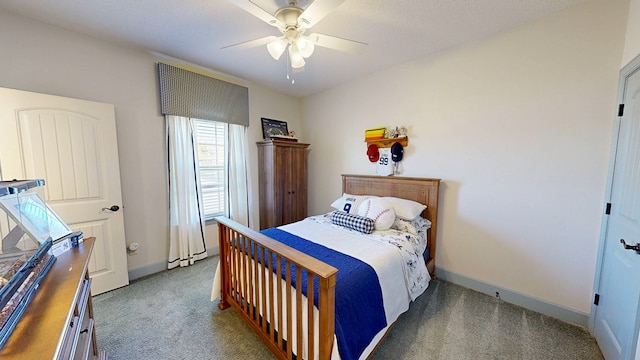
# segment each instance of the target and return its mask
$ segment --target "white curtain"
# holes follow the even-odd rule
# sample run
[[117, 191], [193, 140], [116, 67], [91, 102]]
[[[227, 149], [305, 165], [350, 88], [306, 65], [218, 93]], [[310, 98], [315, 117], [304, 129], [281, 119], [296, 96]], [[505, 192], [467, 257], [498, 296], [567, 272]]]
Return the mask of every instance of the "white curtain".
[[204, 240], [204, 217], [202, 205], [202, 194], [199, 185], [199, 176], [193, 126], [191, 119], [185, 117], [166, 115], [166, 126], [168, 157], [168, 172], [170, 211], [170, 242], [168, 266], [169, 269], [191, 265], [196, 261], [208, 257]]
[[[247, 127], [241, 125], [229, 124], [228, 129], [228, 149], [227, 153], [228, 175], [228, 192], [229, 200], [229, 218], [239, 223], [249, 227], [253, 227], [253, 221], [250, 212], [250, 201], [251, 197], [248, 182], [250, 178], [248, 162], [247, 161], [248, 145], [246, 133]], [[213, 301], [220, 296], [221, 287], [220, 268], [220, 262], [218, 262], [212, 286], [211, 301]]]
[[241, 125], [229, 124], [228, 129], [228, 149], [227, 153], [228, 175], [229, 217], [233, 220], [246, 226], [252, 227], [252, 223], [250, 213], [250, 206], [249, 202], [250, 196], [248, 182], [250, 178], [249, 173], [249, 167], [247, 161], [247, 150], [248, 146], [246, 133], [247, 127]]

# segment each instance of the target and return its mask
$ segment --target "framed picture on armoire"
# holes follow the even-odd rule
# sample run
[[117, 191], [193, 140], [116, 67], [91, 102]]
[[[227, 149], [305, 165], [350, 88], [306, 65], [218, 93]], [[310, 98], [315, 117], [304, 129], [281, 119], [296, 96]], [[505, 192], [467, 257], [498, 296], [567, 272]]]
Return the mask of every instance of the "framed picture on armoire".
[[261, 118], [262, 124], [263, 139], [269, 139], [275, 136], [288, 136], [289, 132], [288, 129], [287, 122], [265, 118]]

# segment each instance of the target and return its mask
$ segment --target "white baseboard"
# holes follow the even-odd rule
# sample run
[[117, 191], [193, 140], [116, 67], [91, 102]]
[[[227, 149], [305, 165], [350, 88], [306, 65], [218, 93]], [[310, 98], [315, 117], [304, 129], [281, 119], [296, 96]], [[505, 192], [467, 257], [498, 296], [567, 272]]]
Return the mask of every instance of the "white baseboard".
[[130, 269], [128, 272], [129, 277], [129, 281], [135, 280], [143, 277], [157, 273], [162, 271], [167, 270], [167, 261], [161, 263], [157, 263], [134, 269]]
[[589, 314], [580, 312], [572, 309], [511, 290], [502, 287], [465, 276], [450, 272], [437, 267], [436, 272], [438, 279], [450, 282], [494, 297], [499, 292], [499, 298], [505, 301], [545, 315], [573, 324], [587, 328], [589, 321]]
[[[149, 275], [150, 275], [166, 270], [167, 270], [167, 263], [166, 261], [157, 263], [152, 264], [142, 267], [134, 269], [128, 269], [129, 281], [135, 280]], [[213, 247], [215, 248], [207, 249], [208, 256], [216, 256], [220, 253], [218, 247]]]

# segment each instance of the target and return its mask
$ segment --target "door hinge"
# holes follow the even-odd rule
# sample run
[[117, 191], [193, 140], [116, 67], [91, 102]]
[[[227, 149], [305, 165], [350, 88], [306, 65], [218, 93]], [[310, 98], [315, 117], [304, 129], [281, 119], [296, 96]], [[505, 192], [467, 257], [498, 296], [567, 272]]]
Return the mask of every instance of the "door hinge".
[[596, 293], [594, 297], [594, 305], [597, 305], [595, 306], [599, 305], [599, 303], [600, 295]]
[[611, 208], [612, 204], [611, 203], [607, 203], [606, 206], [605, 214], [608, 215], [612, 214], [611, 213]]
[[618, 117], [622, 117], [624, 113], [624, 104], [619, 104], [618, 115]]

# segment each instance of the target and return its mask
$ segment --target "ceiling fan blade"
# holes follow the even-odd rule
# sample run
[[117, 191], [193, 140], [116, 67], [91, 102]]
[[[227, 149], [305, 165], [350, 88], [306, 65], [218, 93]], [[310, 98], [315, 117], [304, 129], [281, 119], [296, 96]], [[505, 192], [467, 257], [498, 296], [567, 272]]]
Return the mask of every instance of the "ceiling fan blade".
[[268, 36], [261, 38], [257, 39], [239, 43], [225, 46], [220, 49], [232, 48], [230, 47], [232, 47], [240, 49], [244, 49], [259, 46], [265, 45], [279, 38], [275, 36]]
[[298, 24], [302, 27], [307, 28], [311, 28], [316, 24], [330, 12], [332, 11], [344, 2], [344, 0], [314, 0], [300, 15], [298, 18]]
[[268, 24], [280, 28], [285, 25], [271, 14], [260, 7], [254, 3], [248, 0], [228, 0], [232, 3], [251, 14], [260, 19]]
[[309, 35], [310, 39], [315, 42], [315, 45], [354, 54], [358, 54], [362, 52], [368, 45], [368, 44], [352, 40], [344, 39], [336, 37], [317, 33], [313, 33]]

